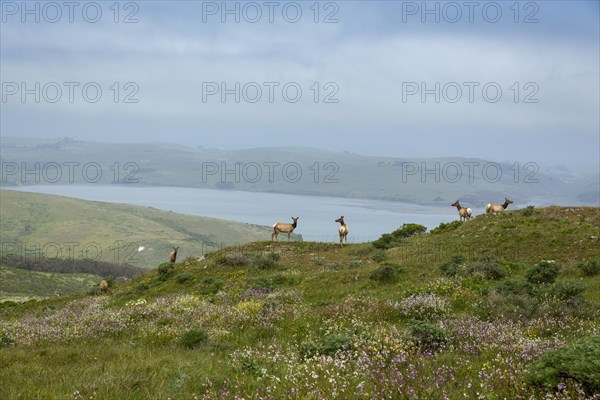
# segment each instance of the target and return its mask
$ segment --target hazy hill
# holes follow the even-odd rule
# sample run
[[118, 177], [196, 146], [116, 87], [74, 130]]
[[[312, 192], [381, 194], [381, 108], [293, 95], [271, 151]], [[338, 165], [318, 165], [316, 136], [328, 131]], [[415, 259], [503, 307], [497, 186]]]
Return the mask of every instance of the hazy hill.
[[127, 263], [143, 267], [150, 267], [168, 259], [172, 246], [180, 246], [179, 260], [191, 256], [201, 256], [205, 253], [225, 246], [270, 238], [270, 228], [210, 218], [179, 214], [146, 207], [79, 200], [66, 197], [0, 190], [0, 241], [4, 253], [55, 258], [74, 259], [87, 258], [118, 263]]
[[[600, 175], [594, 173], [585, 178], [576, 178], [564, 167], [549, 170], [552, 174], [544, 173], [536, 163], [495, 163], [485, 160], [453, 157], [441, 158], [372, 157], [344, 152], [334, 152], [313, 148], [269, 148], [234, 150], [207, 149], [160, 143], [121, 144], [78, 141], [70, 139], [44, 140], [5, 137], [2, 142], [3, 185], [46, 183], [83, 183], [87, 182], [198, 187], [224, 189], [382, 199], [424, 204], [445, 204], [458, 198], [474, 207], [500, 201], [506, 196], [519, 203], [541, 205], [581, 204], [598, 205], [600, 197]], [[23, 175], [24, 169], [39, 170], [37, 181], [35, 174]]]
[[211, 253], [205, 260], [186, 260], [172, 267], [167, 262], [143, 276], [111, 288], [111, 294], [57, 299], [0, 307], [0, 398], [192, 398], [215, 399], [253, 398], [277, 399], [316, 398], [370, 399], [463, 398], [538, 398], [589, 399], [600, 391], [597, 344], [600, 325], [600, 209], [581, 207], [511, 210], [496, 216], [481, 215], [468, 222], [444, 224], [433, 232], [400, 239], [386, 251], [368, 243], [341, 247], [335, 244], [306, 242], [256, 242]]

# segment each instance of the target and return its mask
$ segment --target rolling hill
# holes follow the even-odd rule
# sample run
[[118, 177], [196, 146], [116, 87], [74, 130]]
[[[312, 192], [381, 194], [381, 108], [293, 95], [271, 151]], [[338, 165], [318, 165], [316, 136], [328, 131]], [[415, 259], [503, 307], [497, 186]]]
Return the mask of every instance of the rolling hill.
[[110, 295], [78, 296], [0, 306], [0, 398], [191, 398], [214, 399], [255, 398], [271, 399], [338, 398], [346, 399], [525, 398], [589, 399], [600, 393], [599, 337], [600, 327], [600, 208], [583, 207], [528, 208], [493, 215], [480, 215], [470, 221], [443, 224], [430, 233], [401, 237], [381, 248], [378, 242], [340, 246], [334, 244], [307, 242], [257, 242], [217, 250], [201, 260], [189, 259], [172, 266], [166, 263], [136, 279], [112, 287]]
[[3, 167], [2, 185], [86, 183], [194, 187], [295, 194], [379, 199], [431, 205], [444, 205], [457, 199], [475, 206], [483, 206], [491, 201], [500, 201], [506, 196], [520, 204], [548, 205], [581, 204], [598, 206], [600, 201], [600, 176], [596, 171], [574, 178], [565, 168], [548, 173], [534, 161], [517, 163], [511, 161], [495, 162], [474, 158], [445, 157], [433, 158], [383, 157], [366, 156], [345, 152], [335, 152], [314, 148], [266, 148], [231, 150], [196, 148], [164, 143], [104, 143], [80, 141], [67, 138], [53, 140], [4, 137], [0, 154]]
[[69, 259], [79, 259], [86, 258], [117, 263], [126, 263], [141, 267], [152, 267], [163, 261], [167, 260], [172, 246], [180, 246], [179, 260], [190, 256], [199, 256], [222, 247], [245, 243], [256, 240], [263, 240], [270, 237], [270, 228], [210, 218], [172, 213], [152, 208], [79, 200], [66, 197], [0, 190], [0, 242], [3, 253]]

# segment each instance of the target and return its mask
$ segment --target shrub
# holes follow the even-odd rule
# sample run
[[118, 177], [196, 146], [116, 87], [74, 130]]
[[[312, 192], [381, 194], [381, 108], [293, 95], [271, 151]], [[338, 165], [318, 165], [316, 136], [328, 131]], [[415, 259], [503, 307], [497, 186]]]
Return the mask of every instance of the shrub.
[[208, 337], [207, 333], [202, 330], [189, 330], [180, 337], [178, 344], [182, 347], [189, 349], [197, 348], [201, 345], [206, 341]]
[[373, 261], [378, 262], [378, 263], [383, 261], [386, 257], [386, 253], [385, 250], [381, 249], [378, 249], [374, 251], [371, 257]]
[[350, 260], [348, 266], [351, 268], [358, 268], [362, 267], [363, 263], [363, 261], [359, 259], [352, 259], [354, 260]]
[[485, 279], [495, 280], [500, 279], [506, 276], [507, 272], [502, 266], [500, 261], [496, 257], [492, 256], [486, 256], [481, 260], [477, 263], [469, 265], [468, 272], [472, 274], [477, 273], [481, 274]]
[[529, 269], [526, 273], [527, 281], [534, 284], [553, 283], [559, 275], [560, 269], [559, 265], [552, 260], [546, 261], [547, 260], [542, 260]]
[[173, 264], [167, 262], [160, 264], [158, 267], [158, 280], [162, 281], [166, 281], [171, 273], [173, 269]]
[[560, 383], [567, 379], [572, 379], [581, 384], [584, 390], [590, 395], [600, 392], [600, 336], [588, 336], [575, 341], [561, 348], [549, 351], [544, 354], [541, 359], [529, 367], [526, 375], [526, 379], [531, 385], [547, 388], [555, 387]]
[[218, 293], [225, 285], [225, 281], [217, 277], [208, 276], [201, 279], [200, 281], [199, 292], [204, 295], [210, 295]]
[[226, 265], [237, 266], [246, 265], [250, 263], [250, 258], [245, 254], [237, 251], [225, 253], [221, 259], [221, 263]]
[[149, 289], [151, 287], [148, 284], [144, 283], [140, 283], [136, 285], [135, 288], [138, 291], [145, 291]]
[[453, 277], [457, 275], [463, 271], [464, 267], [465, 257], [461, 255], [453, 255], [449, 260], [438, 266], [438, 267], [443, 274], [448, 277]]
[[381, 282], [392, 282], [397, 281], [398, 275], [401, 271], [401, 266], [397, 264], [389, 263], [382, 263], [379, 267], [372, 271], [369, 277], [370, 279], [375, 280]]
[[0, 349], [4, 347], [6, 347], [10, 346], [13, 342], [13, 340], [9, 338], [6, 334], [1, 331], [0, 332]]
[[534, 206], [531, 205], [521, 210], [521, 214], [524, 216], [530, 216], [533, 214], [534, 210]]
[[440, 223], [440, 225], [432, 230], [431, 231], [432, 234], [437, 234], [443, 232], [447, 232], [452, 231], [456, 229], [463, 224], [463, 221], [457, 220], [456, 220], [449, 223]]
[[449, 309], [448, 301], [443, 297], [439, 297], [434, 294], [428, 293], [424, 293], [420, 294], [414, 294], [394, 304], [395, 307], [399, 308], [402, 315], [406, 317], [409, 317], [421, 320], [424, 319], [430, 319], [447, 313]]
[[372, 243], [373, 246], [380, 249], [387, 249], [398, 246], [401, 242], [403, 238], [405, 238], [426, 232], [427, 228], [422, 225], [411, 223], [407, 224], [404, 224], [398, 229], [390, 233], [386, 233]]
[[253, 261], [253, 265], [257, 268], [262, 270], [266, 270], [275, 269], [281, 267], [281, 266], [278, 262], [280, 258], [279, 254], [272, 252], [264, 253], [256, 255]]
[[328, 335], [316, 341], [308, 341], [301, 344], [299, 350], [301, 359], [308, 359], [318, 355], [326, 355], [330, 356], [335, 354], [336, 352], [351, 349], [353, 338], [345, 335]]
[[408, 329], [407, 338], [416, 345], [423, 351], [435, 352], [445, 346], [450, 340], [450, 335], [446, 330], [442, 328], [424, 321], [415, 320], [410, 323]]
[[575, 301], [582, 300], [580, 294], [585, 290], [585, 286], [583, 283], [576, 281], [561, 281], [554, 284], [550, 289], [550, 293], [560, 300], [569, 301]]
[[184, 273], [177, 275], [177, 277], [175, 279], [177, 283], [182, 284], [189, 281], [193, 279], [193, 275], [192, 275], [188, 273]]
[[590, 261], [578, 263], [577, 268], [581, 270], [584, 276], [594, 276], [600, 273], [600, 263], [596, 260], [590, 260]]

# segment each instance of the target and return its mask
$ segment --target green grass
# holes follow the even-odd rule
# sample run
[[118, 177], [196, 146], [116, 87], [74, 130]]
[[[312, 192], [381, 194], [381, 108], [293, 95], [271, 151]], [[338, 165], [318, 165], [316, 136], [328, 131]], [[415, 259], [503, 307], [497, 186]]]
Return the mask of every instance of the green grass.
[[72, 274], [41, 272], [35, 272], [11, 268], [0, 265], [0, 302], [5, 301], [25, 301], [33, 299], [40, 299], [55, 296], [66, 296], [79, 293], [84, 293], [97, 286], [102, 279], [97, 276], [89, 274]]
[[[489, 399], [553, 397], [558, 388], [526, 383], [528, 374], [546, 353], [600, 332], [600, 276], [586, 274], [577, 266], [581, 261], [600, 260], [598, 241], [600, 208], [569, 207], [536, 209], [529, 216], [515, 210], [496, 216], [480, 216], [451, 230], [405, 238], [383, 254], [369, 244], [347, 245], [307, 242], [254, 242], [213, 252], [204, 260], [187, 260], [113, 287], [110, 295], [61, 298], [0, 307], [0, 398], [86, 398], [103, 399], [187, 398], [230, 399], [238, 395], [245, 398], [332, 398], [334, 393], [343, 398], [476, 398], [479, 391]], [[554, 284], [527, 282], [527, 271], [540, 260], [554, 260], [560, 271]], [[444, 277], [439, 265], [460, 254], [465, 265], [454, 278]], [[396, 266], [394, 280], [375, 280], [369, 277], [385, 263]], [[484, 273], [491, 262], [496, 269], [500, 265], [505, 273], [491, 276]], [[561, 380], [572, 395], [578, 388], [578, 380]], [[192, 335], [194, 345], [184, 346]]]
[[[269, 238], [271, 228], [211, 218], [187, 215], [163, 211], [154, 208], [80, 200], [66, 197], [0, 190], [0, 242], [4, 252], [25, 255], [33, 253], [39, 256], [65, 258], [88, 258], [117, 263], [127, 263], [142, 267], [151, 267], [168, 260], [172, 246], [179, 246], [178, 259], [183, 259], [189, 256], [201, 256], [205, 253], [224, 246]], [[143, 251], [137, 252], [140, 246], [146, 247]]]

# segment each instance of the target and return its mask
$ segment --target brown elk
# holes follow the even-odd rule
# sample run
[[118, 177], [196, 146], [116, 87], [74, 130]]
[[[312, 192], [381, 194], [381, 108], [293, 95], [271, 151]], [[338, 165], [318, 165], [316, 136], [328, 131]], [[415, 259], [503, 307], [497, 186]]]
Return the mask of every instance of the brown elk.
[[487, 204], [486, 209], [486, 213], [489, 214], [496, 214], [496, 213], [504, 211], [508, 206], [508, 205], [513, 203], [514, 202], [505, 197], [505, 200], [503, 204], [493, 204], [491, 203]]
[[297, 221], [300, 217], [291, 217], [293, 221], [293, 224], [278, 222], [273, 225], [272, 241], [274, 240], [278, 240], [278, 235], [280, 232], [287, 233], [288, 235], [288, 240], [289, 240], [292, 233], [297, 226]]
[[457, 208], [461, 222], [463, 220], [465, 221], [470, 220], [472, 215], [472, 211], [471, 208], [465, 208], [460, 206], [459, 200], [458, 200], [450, 205], [453, 206], [457, 207]]
[[109, 287], [109, 285], [107, 281], [106, 280], [102, 280], [99, 285], [100, 291], [103, 293], [108, 293]]
[[173, 247], [169, 257], [170, 257], [170, 263], [173, 264], [176, 262], [177, 254], [179, 247]]
[[343, 242], [346, 242], [347, 234], [348, 236], [349, 230], [348, 226], [344, 221], [344, 215], [334, 221], [340, 223], [340, 226], [338, 230], [340, 239], [340, 246], [343, 246]]

